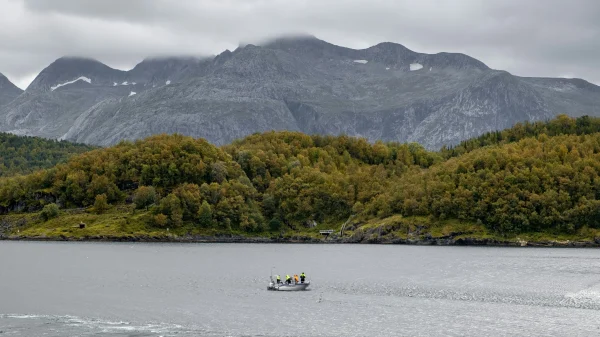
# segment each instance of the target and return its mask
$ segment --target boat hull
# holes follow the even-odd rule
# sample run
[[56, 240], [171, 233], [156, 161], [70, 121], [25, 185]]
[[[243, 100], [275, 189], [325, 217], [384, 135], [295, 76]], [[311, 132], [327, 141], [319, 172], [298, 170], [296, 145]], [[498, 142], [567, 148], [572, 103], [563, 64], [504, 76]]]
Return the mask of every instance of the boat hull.
[[273, 283], [269, 283], [268, 290], [279, 291], [301, 291], [305, 290], [309, 287], [310, 283], [311, 282], [304, 282], [306, 283], [289, 284], [291, 285], [285, 284], [280, 284], [278, 285]]

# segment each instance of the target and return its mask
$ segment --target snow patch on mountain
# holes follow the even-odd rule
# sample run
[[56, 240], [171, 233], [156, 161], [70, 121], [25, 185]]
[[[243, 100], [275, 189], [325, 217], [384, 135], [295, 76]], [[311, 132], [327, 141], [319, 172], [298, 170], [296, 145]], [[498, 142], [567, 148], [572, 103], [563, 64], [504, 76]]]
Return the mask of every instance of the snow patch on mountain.
[[354, 60], [355, 63], [365, 64], [369, 62], [366, 60]]
[[91, 83], [91, 79], [87, 77], [83, 76], [80, 77], [74, 80], [65, 82], [51, 87], [51, 91], [53, 91], [59, 88], [60, 87], [77, 82], [78, 81], [84, 81], [88, 83]]
[[165, 83], [167, 84], [165, 85], [168, 85], [172, 82], [169, 80], [168, 79]]
[[120, 84], [122, 85], [128, 85], [128, 83], [129, 82], [125, 81]]
[[410, 71], [414, 71], [419, 70], [423, 68], [423, 65], [418, 63], [414, 63], [410, 64]]
[[570, 83], [566, 83], [564, 84], [559, 84], [552, 86], [550, 86], [550, 89], [561, 92], [565, 92], [574, 91], [578, 88], [577, 87]]
[[136, 93], [136, 92], [131, 91], [129, 95], [129, 97], [137, 94]]

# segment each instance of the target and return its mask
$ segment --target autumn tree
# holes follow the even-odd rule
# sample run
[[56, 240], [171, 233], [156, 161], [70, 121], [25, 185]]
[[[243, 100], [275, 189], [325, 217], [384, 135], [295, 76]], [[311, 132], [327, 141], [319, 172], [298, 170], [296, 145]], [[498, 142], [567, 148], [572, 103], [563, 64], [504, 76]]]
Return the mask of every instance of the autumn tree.
[[156, 202], [156, 190], [151, 186], [140, 186], [134, 194], [133, 201], [137, 209], [148, 209], [148, 207]]
[[100, 195], [96, 195], [94, 205], [94, 211], [98, 214], [100, 214], [104, 212], [109, 208], [108, 199], [106, 195], [107, 194], [98, 194]]

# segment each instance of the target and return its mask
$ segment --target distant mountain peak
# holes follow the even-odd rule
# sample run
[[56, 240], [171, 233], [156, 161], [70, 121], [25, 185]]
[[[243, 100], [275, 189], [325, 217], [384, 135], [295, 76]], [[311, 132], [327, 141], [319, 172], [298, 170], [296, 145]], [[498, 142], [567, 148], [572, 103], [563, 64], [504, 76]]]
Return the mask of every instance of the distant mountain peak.
[[325, 47], [327, 46], [340, 47], [320, 39], [313, 35], [303, 34], [296, 35], [290, 35], [269, 39], [255, 45], [267, 48], [279, 48], [289, 46], [316, 46]]
[[14, 86], [14, 85], [6, 76], [1, 73], [0, 74], [0, 89], [8, 88], [10, 86]]
[[54, 61], [54, 63], [73, 62], [90, 62], [101, 63], [101, 62], [93, 58], [80, 56], [66, 55], [61, 57], [60, 57]]
[[330, 43], [319, 39], [311, 35], [303, 36], [289, 36], [270, 40], [265, 43], [260, 45], [265, 48], [282, 50], [297, 56], [324, 60], [333, 59], [367, 61], [380, 63], [389, 67], [403, 67], [410, 71], [408, 64], [418, 64], [428, 69], [435, 67], [438, 69], [443, 68], [488, 70], [489, 68], [482, 62], [464, 54], [452, 53], [447, 53], [427, 54], [414, 51], [401, 44], [390, 42], [382, 42], [370, 47], [363, 49], [354, 49], [336, 45]]
[[265, 38], [259, 40], [245, 41], [240, 41], [237, 48], [243, 48], [249, 45], [261, 46], [262, 47], [267, 47], [270, 45], [280, 43], [298, 43], [312, 41], [321, 41], [315, 36], [310, 34], [304, 33], [294, 33]]
[[257, 43], [260, 45], [268, 45], [273, 43], [284, 42], [314, 42], [318, 41], [325, 42], [314, 36], [316, 35], [299, 33], [297, 34], [292, 34], [284, 35], [267, 39], [261, 43]]
[[[123, 77], [124, 72], [110, 67], [95, 59], [85, 57], [69, 56], [63, 56], [53, 62], [40, 73], [28, 87], [26, 91], [51, 91], [66, 84], [86, 82], [96, 84], [106, 84], [121, 80]], [[78, 79], [84, 79], [79, 82]]]
[[111, 68], [103, 63], [93, 58], [73, 56], [64, 56], [57, 59], [49, 65], [46, 69], [51, 68], [65, 70], [76, 68], [88, 67], [91, 69], [95, 69], [116, 70]]
[[7, 104], [23, 92], [23, 91], [11, 82], [7, 77], [0, 73], [0, 106]]
[[187, 62], [191, 62], [200, 61], [210, 57], [203, 57], [191, 55], [155, 55], [157, 56], [152, 56], [144, 58], [138, 65], [144, 63], [150, 63], [171, 62], [182, 61]]

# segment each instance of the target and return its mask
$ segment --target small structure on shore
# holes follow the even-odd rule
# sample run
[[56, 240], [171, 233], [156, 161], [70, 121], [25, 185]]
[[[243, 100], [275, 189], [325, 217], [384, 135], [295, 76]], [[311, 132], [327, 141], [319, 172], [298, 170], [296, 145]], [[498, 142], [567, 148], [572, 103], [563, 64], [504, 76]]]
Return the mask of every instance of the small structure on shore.
[[319, 231], [321, 235], [324, 235], [327, 240], [328, 236], [334, 232], [334, 230], [330, 229], [328, 230], [321, 230]]

